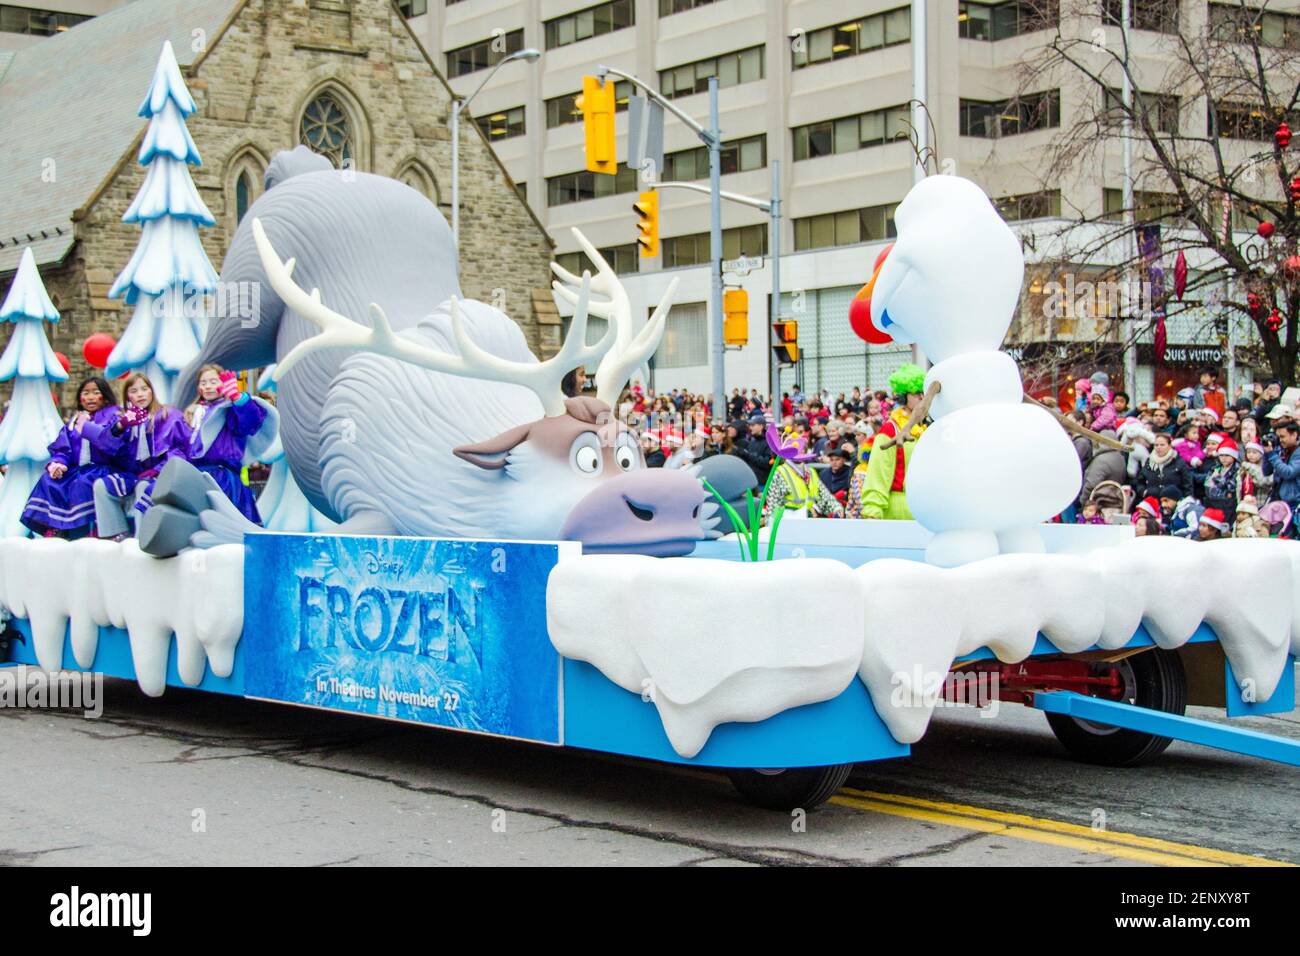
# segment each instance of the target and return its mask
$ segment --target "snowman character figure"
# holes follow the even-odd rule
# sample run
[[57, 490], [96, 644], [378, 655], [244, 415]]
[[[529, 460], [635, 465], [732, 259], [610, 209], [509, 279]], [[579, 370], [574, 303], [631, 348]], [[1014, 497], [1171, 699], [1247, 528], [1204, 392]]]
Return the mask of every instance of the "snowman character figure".
[[935, 534], [926, 550], [926, 562], [946, 568], [1005, 553], [1045, 551], [1039, 525], [1068, 507], [1082, 484], [1081, 466], [1070, 439], [1048, 410], [1026, 402], [1017, 363], [1000, 350], [1017, 305], [1025, 269], [1020, 243], [979, 186], [964, 178], [938, 174], [915, 184], [896, 211], [897, 240], [872, 277], [871, 322], [901, 344], [917, 343], [935, 364], [926, 375], [926, 388], [939, 381], [941, 388], [929, 407], [934, 424], [919, 438], [908, 467], [906, 498], [916, 521]]

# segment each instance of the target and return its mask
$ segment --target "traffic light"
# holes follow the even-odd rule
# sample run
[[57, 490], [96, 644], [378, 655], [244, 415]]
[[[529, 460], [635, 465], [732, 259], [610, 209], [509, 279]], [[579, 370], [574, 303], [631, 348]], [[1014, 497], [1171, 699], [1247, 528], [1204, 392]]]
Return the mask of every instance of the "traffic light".
[[793, 320], [785, 320], [774, 323], [773, 328], [774, 341], [773, 346], [774, 355], [778, 365], [792, 365], [797, 363], [799, 359], [798, 334], [798, 322]]
[[725, 289], [723, 301], [724, 322], [723, 335], [725, 346], [745, 346], [748, 341], [748, 295], [744, 289]]
[[640, 193], [637, 202], [632, 205], [638, 217], [637, 227], [638, 231], [637, 243], [642, 258], [653, 258], [659, 254], [659, 218], [658, 195], [656, 190], [652, 189]]
[[583, 92], [574, 99], [575, 106], [583, 115], [586, 165], [586, 171], [616, 175], [617, 169], [614, 122], [616, 106], [614, 80], [609, 80], [603, 83], [595, 76], [583, 76]]

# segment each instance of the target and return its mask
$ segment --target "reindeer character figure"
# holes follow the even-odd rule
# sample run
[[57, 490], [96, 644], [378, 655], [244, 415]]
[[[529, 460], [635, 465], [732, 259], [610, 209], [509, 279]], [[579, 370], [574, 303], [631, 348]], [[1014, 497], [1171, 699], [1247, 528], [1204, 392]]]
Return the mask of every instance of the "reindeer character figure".
[[[369, 327], [325, 306], [318, 290], [307, 292], [293, 280], [294, 260], [281, 261], [259, 218], [251, 226], [267, 282], [287, 310], [321, 330], [295, 343], [274, 370], [279, 381], [323, 350], [352, 350], [329, 382], [320, 418], [319, 461], [322, 488], [347, 533], [580, 540], [587, 552], [625, 552], [664, 556], [688, 554], [702, 537], [716, 536], [716, 506], [706, 501], [700, 482], [689, 472], [646, 468], [636, 436], [616, 420], [611, 408], [629, 375], [654, 353], [662, 336], [675, 279], [643, 329], [634, 331], [626, 292], [605, 260], [575, 228], [575, 235], [598, 271], [579, 278], [553, 263], [555, 294], [576, 309], [560, 353], [542, 363], [529, 353], [518, 325], [493, 307], [453, 296], [417, 326], [396, 332], [381, 306], [371, 302]], [[175, 553], [178, 543], [204, 546], [234, 540], [248, 531], [214, 495], [200, 508], [185, 507], [183, 486], [196, 487], [181, 463], [161, 478], [163, 507], [152, 508], [141, 528], [141, 547], [153, 554]], [[597, 397], [565, 398], [559, 384], [570, 369], [597, 360]], [[585, 345], [589, 313], [608, 320], [608, 331], [596, 345]]]

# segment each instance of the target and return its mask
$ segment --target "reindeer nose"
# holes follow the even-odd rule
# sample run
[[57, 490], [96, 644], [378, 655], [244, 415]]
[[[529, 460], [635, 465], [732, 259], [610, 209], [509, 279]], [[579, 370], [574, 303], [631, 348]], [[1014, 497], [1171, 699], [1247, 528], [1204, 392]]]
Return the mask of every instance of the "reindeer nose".
[[639, 519], [647, 522], [653, 520], [655, 513], [655, 509], [651, 506], [639, 505], [635, 503], [624, 494], [623, 499], [630, 511]]
[[585, 551], [599, 553], [639, 553], [660, 556], [688, 554], [702, 535], [699, 519], [699, 508], [704, 498], [703, 488], [695, 478], [681, 471], [660, 469], [642, 469], [618, 475], [600, 483], [573, 507], [560, 533], [560, 538], [582, 541]]

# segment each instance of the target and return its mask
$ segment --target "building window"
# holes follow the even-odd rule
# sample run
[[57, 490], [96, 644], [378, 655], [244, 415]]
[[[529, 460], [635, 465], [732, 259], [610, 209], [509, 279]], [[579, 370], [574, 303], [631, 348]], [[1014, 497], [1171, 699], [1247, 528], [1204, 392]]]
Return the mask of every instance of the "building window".
[[905, 106], [898, 106], [856, 115], [814, 123], [792, 129], [793, 147], [793, 159], [797, 161], [853, 151], [883, 144], [899, 139], [908, 139], [910, 130], [909, 109]]
[[712, 4], [718, 0], [659, 0], [659, 13], [662, 18], [676, 13], [683, 12], [699, 7]]
[[625, 163], [620, 163], [614, 176], [586, 171], [558, 175], [547, 179], [547, 206], [556, 206], [619, 194], [638, 191], [640, 186], [636, 170], [629, 169]]
[[[639, 248], [636, 242], [617, 246], [602, 248], [597, 250], [613, 270], [618, 274], [634, 273], [638, 271]], [[585, 252], [577, 251], [568, 253], [556, 254], [555, 261], [558, 265], [575, 275], [580, 276], [584, 270], [595, 276], [597, 270]]]
[[994, 201], [994, 205], [1001, 217], [1008, 222], [1061, 216], [1061, 196], [1059, 190], [1050, 190], [1005, 197]]
[[237, 179], [235, 192], [236, 196], [236, 223], [241, 222], [251, 203], [252, 185], [247, 171], [241, 171]]
[[960, 136], [995, 138], [1060, 126], [1060, 94], [1058, 90], [1022, 96], [1011, 100], [990, 102], [964, 99], [960, 100]]
[[660, 72], [660, 88], [664, 97], [673, 98], [707, 91], [709, 77], [717, 76], [719, 89], [762, 79], [764, 75], [764, 47], [758, 46], [696, 62], [685, 64]]
[[[546, 124], [548, 129], [582, 121], [582, 114], [573, 102], [581, 93], [575, 92], [545, 100], [546, 116]], [[630, 81], [618, 80], [615, 85], [615, 96], [616, 112], [626, 112], [632, 91]]]
[[412, 160], [400, 170], [394, 178], [420, 193], [427, 198], [436, 202], [437, 198], [436, 191], [432, 178], [422, 166]]
[[703, 366], [709, 364], [707, 306], [703, 302], [674, 304], [666, 320], [663, 338], [652, 359], [653, 369], [661, 369]]
[[323, 93], [310, 102], [304, 112], [300, 125], [300, 140], [312, 150], [329, 158], [336, 168], [353, 167], [353, 135], [349, 118], [341, 103], [331, 94]]
[[[1135, 29], [1174, 34], [1178, 34], [1179, 8], [1179, 0], [1130, 0], [1130, 26]], [[1123, 0], [1102, 0], [1102, 22], [1107, 25], [1118, 26], [1121, 22]]]
[[[723, 143], [720, 152], [720, 166], [722, 175], [766, 167], [766, 135], [759, 135]], [[666, 154], [664, 158], [665, 165], [663, 179], [675, 181], [686, 181], [707, 178], [709, 174], [709, 149], [702, 146]]]
[[[1261, 141], [1271, 141], [1280, 118], [1269, 117], [1259, 106], [1221, 101], [1207, 106], [1207, 130], [1211, 136], [1216, 135], [1221, 138]], [[1300, 117], [1290, 115], [1285, 117], [1290, 124], [1296, 122]]]
[[50, 36], [67, 30], [92, 18], [92, 16], [36, 9], [9, 5], [0, 5], [0, 33], [10, 33], [40, 36]]
[[502, 47], [501, 37], [494, 37], [447, 52], [447, 73], [449, 77], [456, 77], [472, 73], [493, 66], [506, 56], [523, 49], [523, 29], [518, 29], [504, 34], [504, 48], [497, 49], [493, 47]]
[[635, 25], [633, 0], [614, 0], [557, 18], [544, 22], [546, 49], [557, 48]]
[[517, 194], [522, 201], [527, 202], [527, 183], [525, 182], [515, 183], [515, 189]]
[[896, 237], [894, 215], [898, 203], [869, 207], [794, 219], [796, 251], [847, 245], [881, 240]]
[[1047, 5], [1021, 0], [995, 4], [962, 1], [959, 5], [958, 25], [960, 38], [988, 41], [997, 41], [1056, 26], [1059, 22], [1059, 8], [1055, 2]]
[[[1159, 132], [1177, 136], [1179, 130], [1179, 100], [1177, 96], [1171, 95], [1145, 93], [1134, 91], [1134, 101], [1135, 123], [1145, 109], [1153, 127]], [[1109, 126], [1121, 126], [1124, 118], [1123, 95], [1120, 89], [1106, 87], [1103, 92], [1103, 111], [1102, 122]]]
[[1300, 15], [1292, 13], [1281, 13], [1212, 2], [1208, 7], [1210, 37], [1221, 42], [1250, 42], [1250, 35], [1254, 32], [1258, 45], [1296, 50], [1300, 48]]
[[817, 29], [795, 37], [792, 43], [792, 68], [798, 69], [824, 62], [844, 58], [910, 41], [910, 8], [904, 7], [882, 13], [856, 19], [838, 25]]
[[[1183, 210], [1176, 194], [1147, 191], [1135, 191], [1133, 207], [1135, 222], [1167, 221], [1180, 218]], [[1122, 189], [1105, 188], [1103, 192], [1103, 218], [1117, 220], [1123, 218], [1126, 211]]]
[[[664, 268], [682, 267], [708, 264], [710, 260], [710, 233], [705, 232], [664, 238], [661, 244]], [[749, 226], [724, 229], [722, 235], [724, 260], [735, 259], [742, 256], [753, 257], [766, 256], [768, 248], [768, 226], [759, 224]]]
[[523, 135], [525, 131], [525, 107], [519, 106], [508, 110], [496, 111], [484, 117], [476, 117], [475, 121], [485, 136], [491, 140], [505, 139]]
[[[427, 14], [428, 10], [428, 0], [397, 0], [397, 4], [399, 11], [405, 19], [409, 19]], [[456, 2], [456, 0], [447, 0], [448, 3]]]

